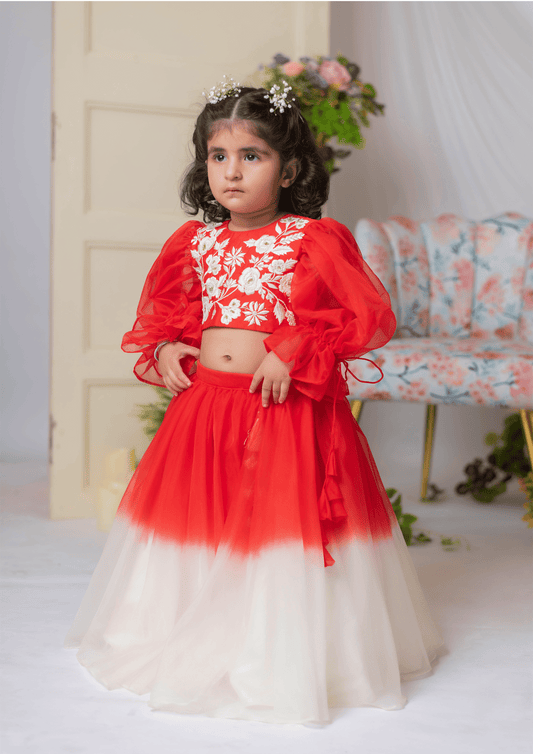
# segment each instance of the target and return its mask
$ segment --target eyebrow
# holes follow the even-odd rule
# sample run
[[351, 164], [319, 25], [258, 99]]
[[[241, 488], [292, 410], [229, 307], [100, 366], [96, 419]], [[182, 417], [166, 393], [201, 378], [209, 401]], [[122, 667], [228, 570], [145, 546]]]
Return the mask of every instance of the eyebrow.
[[[254, 146], [248, 146], [240, 149], [237, 151], [244, 152], [256, 152], [260, 154], [269, 154], [270, 152], [263, 150], [258, 147]], [[216, 152], [221, 153], [226, 151], [224, 148], [215, 146], [213, 146], [208, 149], [208, 155]]]

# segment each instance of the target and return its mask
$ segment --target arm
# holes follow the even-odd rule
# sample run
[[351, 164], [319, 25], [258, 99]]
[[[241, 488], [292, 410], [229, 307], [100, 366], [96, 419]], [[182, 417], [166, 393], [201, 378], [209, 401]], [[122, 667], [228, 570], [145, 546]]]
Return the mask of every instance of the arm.
[[[202, 224], [196, 221], [189, 221], [183, 226], [165, 243], [161, 252], [148, 274], [137, 310], [137, 317], [132, 330], [123, 335], [122, 350], [141, 354], [134, 368], [134, 372], [138, 379], [149, 384], [168, 387], [154, 354], [157, 345], [165, 340], [172, 344], [178, 340], [184, 346], [194, 349], [183, 354], [183, 364], [177, 366], [187, 376], [196, 358], [195, 353], [200, 344], [202, 311], [201, 288], [189, 250], [192, 237]], [[170, 349], [167, 345], [160, 349], [160, 356]]]
[[329, 218], [311, 224], [302, 243], [302, 252], [294, 273], [291, 289], [291, 301], [298, 324], [291, 326], [284, 322], [264, 342], [267, 351], [273, 351], [284, 363], [291, 364], [290, 375], [299, 391], [319, 401], [325, 395], [332, 374], [338, 362], [354, 359], [369, 351], [383, 346], [394, 334], [396, 322], [390, 303], [390, 299], [382, 284], [365, 262], [352, 235], [345, 227]]

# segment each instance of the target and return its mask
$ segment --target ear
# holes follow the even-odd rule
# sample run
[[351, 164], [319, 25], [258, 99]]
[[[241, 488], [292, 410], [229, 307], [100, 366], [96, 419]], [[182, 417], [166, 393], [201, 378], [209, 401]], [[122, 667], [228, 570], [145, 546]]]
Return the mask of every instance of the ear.
[[297, 158], [292, 158], [284, 167], [282, 171], [282, 176], [281, 187], [286, 188], [290, 186], [295, 181], [299, 171], [299, 162]]

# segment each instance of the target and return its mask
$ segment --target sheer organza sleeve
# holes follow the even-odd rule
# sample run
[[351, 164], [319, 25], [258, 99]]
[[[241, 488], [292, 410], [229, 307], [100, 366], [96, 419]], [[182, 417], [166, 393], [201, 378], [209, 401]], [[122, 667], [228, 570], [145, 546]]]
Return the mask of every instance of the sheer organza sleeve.
[[[140, 352], [140, 356], [134, 368], [134, 373], [139, 380], [149, 384], [163, 386], [163, 381], [154, 358], [154, 351], [158, 343], [165, 341], [179, 341], [199, 348], [201, 337], [202, 306], [201, 295], [201, 286], [197, 275], [193, 268], [193, 260], [190, 253], [190, 242], [194, 234], [202, 224], [197, 221], [188, 221], [168, 239], [149, 272], [143, 289], [137, 311], [137, 316], [132, 330], [124, 335], [121, 347], [124, 352]], [[195, 359], [191, 355], [180, 361], [185, 374], [189, 374]]]
[[395, 332], [396, 322], [389, 296], [379, 279], [365, 262], [353, 237], [346, 227], [328, 218], [309, 224], [302, 242], [302, 251], [295, 269], [291, 286], [291, 301], [297, 324], [292, 326], [285, 321], [264, 341], [267, 351], [273, 350], [284, 362], [295, 362], [290, 374], [296, 386], [302, 393], [321, 401], [330, 385], [333, 373], [339, 362], [353, 360], [371, 350], [379, 348], [389, 341]]

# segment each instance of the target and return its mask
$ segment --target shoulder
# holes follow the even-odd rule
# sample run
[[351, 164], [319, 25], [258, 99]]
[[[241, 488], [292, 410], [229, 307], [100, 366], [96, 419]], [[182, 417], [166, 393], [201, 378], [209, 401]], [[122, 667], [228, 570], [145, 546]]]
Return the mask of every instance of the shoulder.
[[354, 253], [359, 256], [360, 252], [353, 235], [347, 227], [341, 223], [331, 218], [324, 218], [316, 220], [311, 220], [306, 225], [304, 231], [304, 246], [305, 250], [312, 254], [313, 250], [320, 251], [325, 251], [330, 254], [342, 253], [351, 257]]
[[189, 220], [173, 233], [167, 241], [166, 240], [165, 246], [169, 244], [176, 245], [174, 244], [186, 243], [190, 242], [195, 234], [201, 229], [206, 227], [205, 223], [197, 220]]

